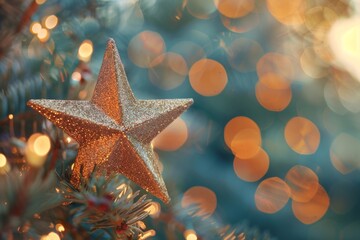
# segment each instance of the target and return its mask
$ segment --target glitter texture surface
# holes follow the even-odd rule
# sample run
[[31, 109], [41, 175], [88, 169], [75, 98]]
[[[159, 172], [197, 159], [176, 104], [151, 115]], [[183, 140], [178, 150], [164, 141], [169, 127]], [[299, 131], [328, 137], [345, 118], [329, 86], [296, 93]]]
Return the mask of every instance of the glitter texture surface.
[[153, 100], [137, 100], [134, 96], [130, 87], [114, 41], [109, 39], [99, 75], [97, 84], [91, 101], [57, 100], [29, 100], [28, 105], [51, 121], [57, 126], [62, 129], [79, 143], [79, 149], [70, 182], [75, 186], [79, 185], [81, 175], [88, 177], [96, 164], [99, 173], [105, 171], [108, 175], [116, 172], [124, 175], [147, 191], [165, 202], [169, 202], [169, 196], [158, 166], [158, 162], [151, 145], [151, 140], [183, 112], [193, 103], [193, 99]]

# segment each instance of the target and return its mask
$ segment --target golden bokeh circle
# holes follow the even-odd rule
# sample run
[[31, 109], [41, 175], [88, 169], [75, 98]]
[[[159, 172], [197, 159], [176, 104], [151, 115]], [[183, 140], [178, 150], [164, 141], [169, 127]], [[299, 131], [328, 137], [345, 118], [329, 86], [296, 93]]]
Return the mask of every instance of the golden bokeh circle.
[[187, 190], [184, 194], [181, 202], [181, 206], [184, 208], [190, 207], [190, 206], [194, 205], [198, 207], [198, 210], [195, 215], [197, 216], [208, 217], [213, 214], [216, 208], [217, 204], [217, 199], [215, 193], [211, 190], [205, 187], [199, 186], [194, 186]]
[[178, 149], [182, 146], [184, 145], [187, 140], [188, 136], [188, 129], [185, 121], [179, 117], [179, 118], [176, 119], [168, 126], [158, 135], [155, 138], [152, 142], [155, 148], [165, 151], [174, 151]]

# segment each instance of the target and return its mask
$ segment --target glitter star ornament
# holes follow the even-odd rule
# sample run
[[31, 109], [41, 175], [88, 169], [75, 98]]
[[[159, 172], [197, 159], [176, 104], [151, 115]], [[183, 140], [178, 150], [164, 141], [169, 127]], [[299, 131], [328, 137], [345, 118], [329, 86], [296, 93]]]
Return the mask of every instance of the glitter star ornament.
[[71, 183], [77, 187], [80, 182], [80, 176], [89, 177], [95, 165], [101, 174], [104, 170], [107, 175], [114, 173], [121, 173], [150, 193], [167, 203], [170, 199], [159, 169], [158, 162], [151, 145], [151, 140], [192, 104], [193, 99], [139, 100], [135, 98], [130, 87], [119, 55], [114, 40], [109, 39], [94, 92], [91, 101], [61, 100], [53, 100], [45, 99], [28, 101], [28, 105], [47, 118], [73, 138], [79, 143], [79, 149], [71, 177]]

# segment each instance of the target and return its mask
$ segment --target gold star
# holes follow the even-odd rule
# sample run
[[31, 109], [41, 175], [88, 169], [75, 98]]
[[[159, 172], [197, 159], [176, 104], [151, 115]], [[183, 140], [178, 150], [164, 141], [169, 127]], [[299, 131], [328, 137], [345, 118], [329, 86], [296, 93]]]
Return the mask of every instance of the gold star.
[[95, 165], [101, 174], [103, 169], [108, 174], [119, 172], [155, 196], [166, 202], [170, 200], [158, 166], [158, 162], [151, 146], [151, 140], [192, 104], [193, 99], [153, 100], [139, 100], [135, 98], [131, 90], [119, 55], [114, 40], [109, 39], [99, 75], [92, 99], [88, 101], [62, 100], [29, 100], [28, 105], [47, 118], [73, 138], [80, 144], [71, 179], [73, 185], [78, 186], [80, 182], [80, 176], [89, 177]]

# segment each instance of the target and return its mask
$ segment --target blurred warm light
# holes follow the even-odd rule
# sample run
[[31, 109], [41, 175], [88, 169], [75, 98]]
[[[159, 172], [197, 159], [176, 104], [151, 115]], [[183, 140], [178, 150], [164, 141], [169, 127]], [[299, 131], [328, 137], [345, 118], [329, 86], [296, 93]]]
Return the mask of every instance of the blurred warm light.
[[186, 8], [191, 15], [197, 18], [202, 19], [206, 19], [210, 17], [212, 13], [214, 13], [216, 9], [213, 0], [190, 0], [186, 1]]
[[311, 121], [303, 117], [295, 117], [290, 119], [286, 125], [285, 130], [285, 140], [292, 150], [300, 154], [313, 154], [318, 148], [320, 141], [320, 133], [316, 125]]
[[296, 165], [289, 170], [286, 175], [285, 180], [291, 190], [291, 197], [293, 201], [300, 202], [307, 202], [311, 200], [317, 192], [319, 184], [318, 177], [315, 172], [308, 168], [300, 165]]
[[223, 91], [227, 83], [228, 79], [226, 71], [222, 64], [214, 60], [205, 58], [198, 61], [192, 65], [189, 74], [189, 80], [192, 87], [196, 92], [204, 96], [213, 96], [217, 95]]
[[34, 167], [40, 167], [44, 164], [47, 155], [50, 150], [51, 146], [50, 138], [46, 135], [45, 135], [38, 133], [34, 133], [36, 134], [31, 135], [27, 142], [27, 143], [25, 151], [25, 156], [28, 163], [30, 165]]
[[195, 231], [191, 229], [189, 229], [185, 231], [184, 234], [184, 238], [187, 240], [196, 240], [198, 239]]
[[231, 143], [231, 149], [234, 154], [237, 158], [246, 159], [250, 158], [257, 154], [259, 152], [261, 145], [261, 141], [262, 141], [260, 133], [257, 130], [253, 129], [243, 129], [245, 130], [240, 130], [234, 137]]
[[155, 85], [165, 90], [173, 89], [179, 86], [183, 83], [188, 72], [188, 68], [186, 62], [182, 56], [178, 54], [169, 52], [155, 58], [152, 64], [155, 67], [149, 68], [148, 73], [150, 81]]
[[151, 237], [155, 236], [156, 235], [156, 231], [154, 230], [149, 230], [143, 233], [142, 234], [139, 238], [139, 240], [143, 240], [148, 238]]
[[316, 54], [312, 48], [305, 48], [300, 57], [300, 61], [301, 67], [304, 73], [310, 77], [316, 79], [325, 77], [329, 73], [327, 68], [325, 64], [320, 61], [316, 56]]
[[193, 42], [189, 41], [181, 41], [177, 43], [171, 48], [171, 51], [179, 54], [183, 57], [187, 64], [187, 66], [192, 66], [193, 64], [206, 56], [205, 50], [199, 45]]
[[35, 34], [39, 33], [39, 32], [42, 28], [41, 24], [38, 22], [34, 22], [30, 25], [30, 29], [31, 33]]
[[290, 57], [279, 53], [273, 52], [269, 52], [262, 56], [257, 63], [256, 68], [257, 73], [260, 78], [265, 75], [270, 74], [275, 74], [275, 75], [280, 77], [287, 82], [294, 77], [294, 73], [295, 71], [293, 63], [290, 58]]
[[248, 129], [250, 129], [256, 132], [258, 137], [259, 138], [257, 142], [261, 142], [261, 134], [260, 129], [256, 123], [251, 119], [247, 117], [242, 116], [238, 116], [230, 120], [226, 125], [224, 129], [224, 139], [227, 146], [231, 149], [232, 145], [232, 142], [238, 133]]
[[13, 114], [9, 114], [8, 116], [9, 120], [12, 120], [14, 118]]
[[305, 224], [310, 224], [314, 223], [318, 221], [324, 216], [327, 211], [330, 204], [330, 200], [328, 195], [325, 189], [319, 184], [318, 189], [314, 197], [309, 201], [305, 203], [304, 203], [293, 201], [292, 205], [292, 209], [295, 216], [298, 220]]
[[259, 81], [256, 85], [255, 94], [258, 101], [264, 108], [270, 111], [281, 111], [285, 109], [289, 105], [292, 98], [292, 93], [289, 82], [285, 79], [278, 75], [272, 73], [268, 73], [260, 77]]
[[60, 224], [56, 224], [55, 229], [59, 232], [64, 232], [65, 230], [64, 226], [63, 225], [59, 223]]
[[230, 18], [225, 16], [221, 16], [221, 20], [223, 25], [229, 30], [236, 33], [242, 33], [247, 32], [253, 29], [258, 25], [259, 21], [259, 15], [258, 11], [253, 11], [245, 16], [238, 18]]
[[40, 240], [60, 240], [60, 238], [58, 234], [54, 232], [50, 232], [49, 234], [41, 237]]
[[72, 79], [76, 81], [80, 81], [82, 77], [80, 72], [74, 71], [71, 76]]
[[208, 216], [212, 215], [216, 208], [217, 204], [217, 199], [215, 193], [206, 187], [196, 186], [187, 190], [184, 194], [181, 203], [182, 207], [185, 208], [195, 205], [198, 209], [198, 210], [195, 215], [198, 216], [208, 217]]
[[241, 179], [245, 181], [252, 182], [256, 181], [260, 179], [267, 173], [269, 166], [269, 158], [266, 152], [262, 149], [260, 149], [257, 154], [252, 157], [248, 159], [245, 159], [235, 158], [233, 164], [234, 170], [237, 176]]
[[358, 65], [358, 62], [360, 62], [360, 16], [354, 16], [354, 17], [343, 19], [338, 20], [332, 24], [331, 28], [328, 33], [327, 39], [333, 54], [334, 54], [337, 65], [346, 70], [354, 77], [360, 82], [360, 73]]
[[93, 45], [91, 41], [89, 40], [84, 40], [81, 44], [78, 51], [78, 58], [81, 60], [86, 62], [89, 61], [93, 52]]
[[301, 0], [294, 0], [290, 1], [286, 0], [267, 0], [267, 6], [269, 11], [275, 19], [284, 24], [289, 25], [298, 25], [303, 23], [304, 22], [304, 18], [305, 2]]
[[280, 210], [285, 206], [288, 201], [291, 194], [291, 191], [288, 185], [284, 181], [277, 177], [272, 177], [262, 181], [259, 185], [256, 191], [255, 196], [255, 202], [257, 209], [262, 212], [271, 214], [276, 212]]
[[240, 72], [248, 72], [252, 71], [256, 69], [256, 65], [259, 60], [263, 54], [263, 50], [261, 46], [258, 42], [245, 38], [238, 38], [232, 42], [229, 47], [225, 47], [228, 56], [228, 60], [231, 66], [236, 70]]
[[144, 68], [152, 67], [161, 62], [160, 60], [154, 61], [157, 58], [164, 53], [166, 48], [165, 43], [162, 37], [158, 33], [150, 31], [143, 31], [132, 38], [128, 46], [128, 55], [131, 61], [138, 66]]
[[7, 159], [5, 155], [1, 153], [0, 154], [0, 168], [2, 168], [6, 166], [7, 164]]
[[216, 6], [219, 12], [223, 15], [229, 18], [237, 18], [242, 17], [246, 15], [250, 12], [254, 10], [255, 4], [254, 5], [254, 0], [214, 0]]
[[188, 137], [188, 129], [185, 121], [179, 117], [168, 126], [158, 135], [156, 137], [153, 141], [153, 144], [155, 148], [166, 151], [174, 151], [178, 149], [182, 146], [183, 146], [186, 141]]
[[359, 168], [360, 166], [358, 159], [360, 155], [360, 140], [350, 135], [345, 133], [341, 133], [334, 139], [331, 145], [330, 150], [330, 155], [331, 161], [333, 165], [339, 172], [343, 174], [347, 174]]
[[157, 218], [160, 214], [161, 210], [161, 207], [159, 203], [157, 202], [152, 202], [150, 206], [145, 210], [148, 211], [150, 216], [153, 218]]
[[50, 35], [48, 30], [44, 28], [42, 28], [42, 30], [41, 28], [37, 34], [38, 39], [42, 42], [46, 42], [49, 39]]
[[44, 23], [46, 28], [48, 29], [52, 29], [56, 27], [58, 23], [58, 19], [55, 15], [51, 15], [47, 17], [46, 18]]
[[46, 2], [46, 0], [35, 0], [35, 2], [39, 5], [40, 5]]

